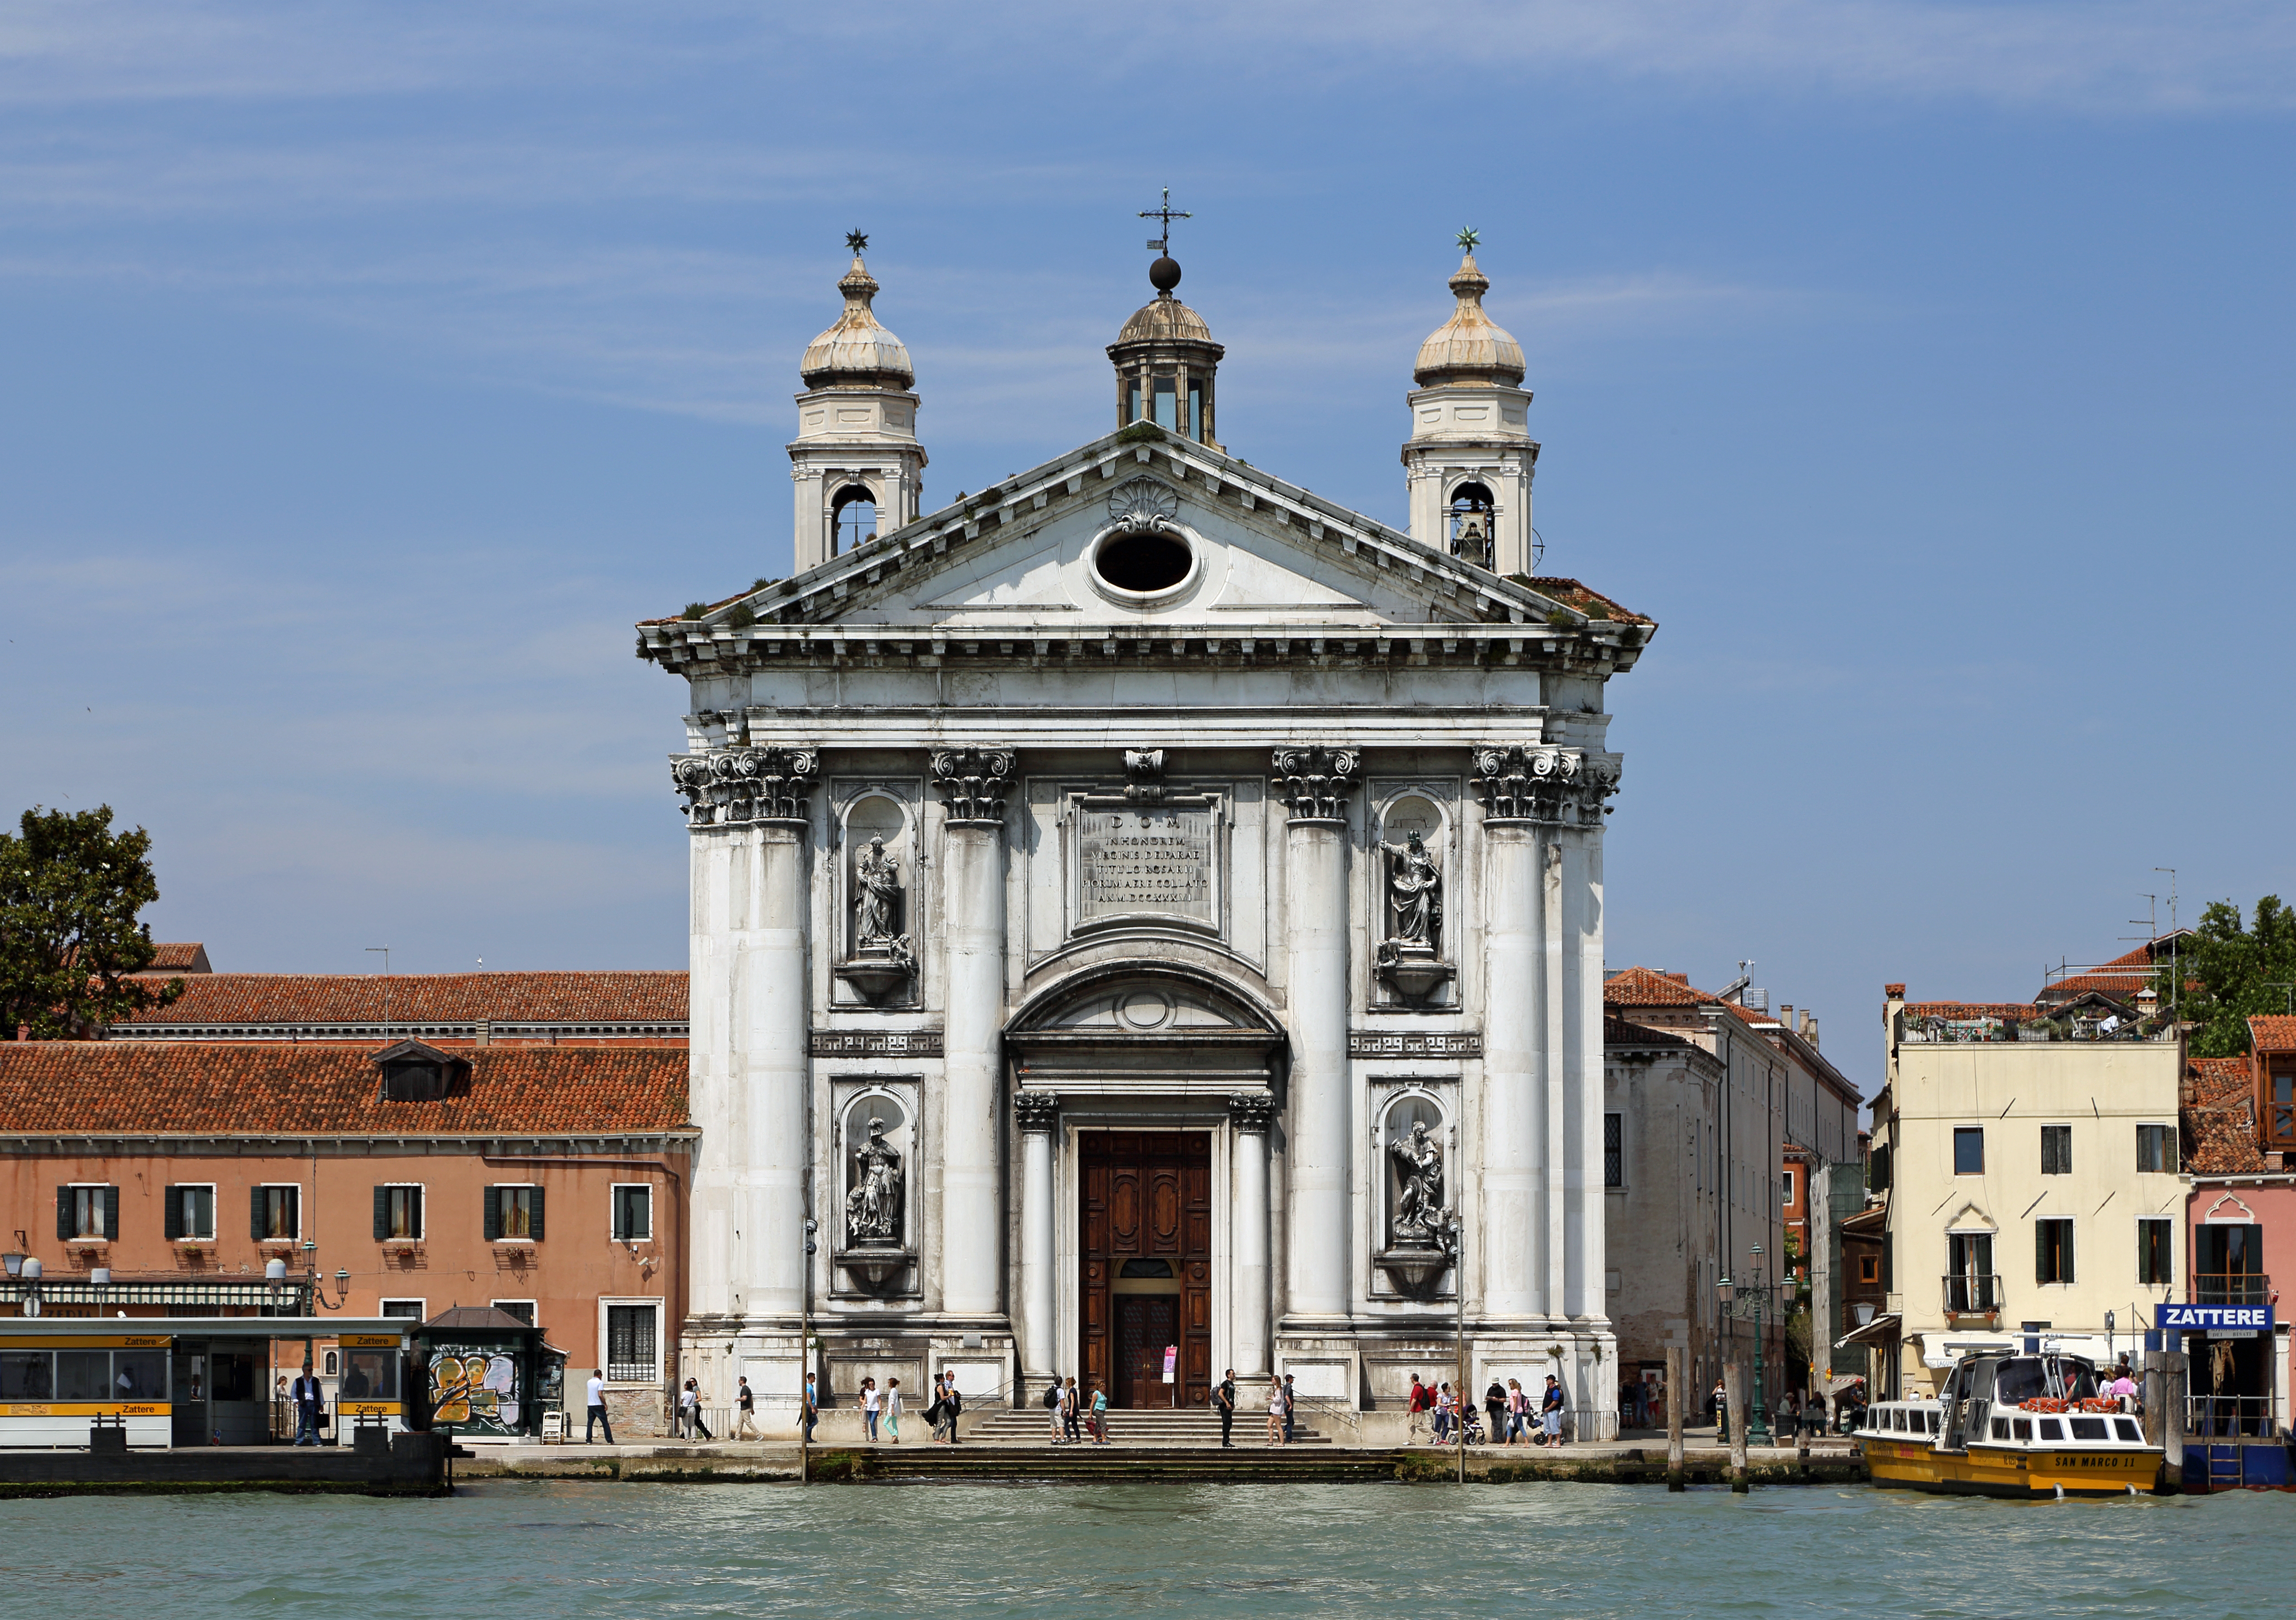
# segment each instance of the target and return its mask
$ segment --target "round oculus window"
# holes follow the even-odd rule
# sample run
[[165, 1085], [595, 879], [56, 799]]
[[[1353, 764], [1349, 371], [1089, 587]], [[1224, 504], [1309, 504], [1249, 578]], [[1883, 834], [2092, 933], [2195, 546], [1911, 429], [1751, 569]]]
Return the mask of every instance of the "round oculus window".
[[1186, 582], [1195, 564], [1193, 551], [1185, 537], [1168, 531], [1147, 529], [1118, 531], [1102, 539], [1095, 550], [1092, 566], [1100, 581], [1111, 589], [1134, 595], [1155, 595], [1173, 589]]

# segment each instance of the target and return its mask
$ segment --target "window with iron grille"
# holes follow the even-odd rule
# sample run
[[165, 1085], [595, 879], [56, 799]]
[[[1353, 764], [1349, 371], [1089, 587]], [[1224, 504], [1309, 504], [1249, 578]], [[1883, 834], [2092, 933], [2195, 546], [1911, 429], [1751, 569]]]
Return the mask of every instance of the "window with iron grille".
[[1606, 1113], [1603, 1117], [1603, 1183], [1606, 1188], [1623, 1187], [1622, 1115], [1616, 1113]]
[[652, 1382], [657, 1377], [657, 1338], [658, 1307], [653, 1304], [631, 1305], [607, 1305], [607, 1379], [618, 1382]]
[[2046, 1125], [2041, 1127], [2041, 1174], [2046, 1175], [2070, 1174], [2070, 1126], [2067, 1125]]
[[2166, 1125], [2149, 1124], [2136, 1125], [2137, 1171], [2173, 1174], [2177, 1170], [2177, 1152], [2174, 1127]]
[[496, 1299], [491, 1302], [493, 1308], [503, 1312], [530, 1326], [534, 1325], [536, 1314], [536, 1302], [531, 1299]]

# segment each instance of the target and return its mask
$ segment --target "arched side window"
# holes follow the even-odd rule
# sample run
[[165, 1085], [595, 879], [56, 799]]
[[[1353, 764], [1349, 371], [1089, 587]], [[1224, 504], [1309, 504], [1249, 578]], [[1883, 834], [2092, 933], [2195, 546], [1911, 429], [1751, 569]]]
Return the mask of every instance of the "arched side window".
[[1448, 510], [1449, 551], [1454, 557], [1487, 569], [1492, 566], [1495, 511], [1495, 500], [1489, 489], [1483, 483], [1472, 481], [1460, 485], [1453, 493]]
[[878, 531], [878, 510], [873, 494], [865, 487], [851, 483], [840, 489], [832, 500], [832, 555], [841, 555], [876, 537]]

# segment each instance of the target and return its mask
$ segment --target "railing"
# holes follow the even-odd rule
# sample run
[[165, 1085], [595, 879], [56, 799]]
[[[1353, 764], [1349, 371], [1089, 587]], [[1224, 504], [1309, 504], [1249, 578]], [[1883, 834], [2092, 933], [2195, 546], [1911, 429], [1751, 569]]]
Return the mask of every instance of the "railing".
[[[316, 1280], [309, 1272], [288, 1277], [275, 1284], [266, 1278], [188, 1276], [179, 1279], [114, 1280], [99, 1285], [84, 1274], [52, 1276], [35, 1281], [0, 1280], [0, 1305], [15, 1305], [20, 1313], [27, 1301], [37, 1299], [40, 1310], [66, 1314], [102, 1314], [129, 1307], [193, 1307], [209, 1315], [224, 1309], [250, 1310], [265, 1316], [305, 1317], [316, 1314], [313, 1296]], [[75, 1312], [70, 1307], [94, 1307]]]
[[2202, 1438], [2251, 1437], [2268, 1438], [2275, 1433], [2274, 1397], [2267, 1395], [2251, 1396], [2207, 1395], [2187, 1396], [2186, 1436]]
[[616, 1362], [609, 1359], [605, 1371], [606, 1382], [655, 1385], [660, 1383], [661, 1375], [655, 1362], [650, 1359], [641, 1362]]
[[1942, 1277], [1944, 1310], [1950, 1314], [1980, 1314], [1999, 1312], [2003, 1303], [2002, 1278], [1997, 1273], [1948, 1273]]
[[2202, 1305], [2263, 1305], [2272, 1302], [2268, 1276], [2261, 1273], [2196, 1273], [2192, 1279], [2191, 1303]]
[[[1361, 1416], [1356, 1410], [1334, 1400], [1301, 1395], [1294, 1397], [1299, 1410], [1298, 1416], [1303, 1418], [1320, 1417], [1348, 1425], [1356, 1436], [1347, 1444], [1359, 1444]], [[1241, 1406], [1242, 1390], [1239, 1387], [1239, 1403]]]

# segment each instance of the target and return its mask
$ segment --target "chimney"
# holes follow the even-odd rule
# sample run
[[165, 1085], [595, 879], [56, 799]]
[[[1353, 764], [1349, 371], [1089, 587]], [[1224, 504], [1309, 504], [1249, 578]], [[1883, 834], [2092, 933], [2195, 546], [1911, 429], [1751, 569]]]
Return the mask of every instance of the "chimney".
[[1781, 1002], [1777, 1020], [1789, 1032], [1795, 1030], [1794, 1010], [1793, 1003]]
[[1801, 1035], [1804, 1040], [1814, 1048], [1820, 1046], [1818, 1021], [1814, 1012], [1805, 1009], [1802, 1013]]
[[488, 1049], [490, 1045], [491, 1022], [490, 1019], [481, 1019], [476, 1021], [474, 1045], [477, 1049], [483, 1050]]

